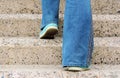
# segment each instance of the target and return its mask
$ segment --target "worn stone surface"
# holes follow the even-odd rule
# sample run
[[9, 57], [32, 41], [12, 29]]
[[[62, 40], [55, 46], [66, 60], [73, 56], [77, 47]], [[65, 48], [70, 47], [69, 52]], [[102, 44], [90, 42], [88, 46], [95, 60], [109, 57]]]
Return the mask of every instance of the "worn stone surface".
[[[38, 15], [34, 14], [36, 15], [32, 14], [14, 14], [16, 15], [12, 14], [8, 15], [10, 14], [6, 15], [8, 14], [1, 14], [0, 19], [0, 35], [1, 37], [6, 36], [8, 36], [17, 37], [15, 36], [22, 37], [20, 36], [24, 37], [29, 36], [33, 36], [37, 37], [39, 36], [40, 28], [41, 19], [41, 15]], [[62, 18], [61, 17], [60, 23], [63, 23], [61, 22]], [[60, 31], [62, 30], [59, 30], [60, 34], [59, 35], [62, 33]], [[61, 24], [60, 25], [61, 27]]]
[[13, 36], [11, 37], [20, 36], [38, 36], [40, 31], [40, 20], [35, 19], [37, 20], [26, 19], [28, 20], [21, 19], [23, 20], [19, 19], [18, 20], [14, 19], [6, 19], [4, 20], [0, 20], [0, 35], [1, 37], [6, 36]]
[[120, 1], [118, 0], [91, 0], [93, 13], [96, 14], [120, 14]]
[[41, 13], [41, 9], [40, 4], [41, 2], [38, 0], [1, 0], [0, 3], [0, 14], [4, 14], [17, 13], [33, 13], [31, 14], [37, 13], [35, 14]]
[[118, 64], [117, 66], [111, 65], [112, 66], [108, 65], [92, 65], [90, 68], [92, 69], [88, 71], [78, 72], [74, 72], [64, 71], [61, 66], [57, 66], [51, 65], [53, 66], [49, 65], [45, 66], [45, 65], [43, 66], [39, 65], [41, 66], [0, 66], [1, 67], [3, 68], [0, 71], [0, 77], [3, 78], [120, 78], [120, 67]]
[[[35, 38], [25, 38], [20, 37], [10, 38], [4, 37], [6, 38], [0, 38], [0, 64], [3, 65], [8, 64], [6, 65], [16, 64], [14, 65], [22, 64], [26, 65], [43, 64], [61, 64], [61, 49], [62, 43], [61, 38], [57, 38], [53, 40], [43, 40]], [[110, 37], [112, 38], [95, 38], [95, 47], [93, 55], [92, 63], [95, 64], [120, 64], [120, 40], [119, 36], [118, 38]]]
[[[41, 0], [1, 0], [0, 3], [0, 15], [1, 13], [4, 14], [8, 13], [6, 14], [13, 13], [25, 13], [40, 14], [41, 12]], [[120, 7], [119, 9], [120, 5], [120, 1], [118, 0], [91, 0], [91, 3], [94, 15], [95, 14], [119, 14], [120, 12]], [[61, 0], [60, 9], [60, 11], [62, 14], [64, 10], [64, 6], [65, 0]]]
[[60, 39], [50, 40], [40, 40], [36, 38], [4, 38], [2, 39], [1, 37], [0, 44], [1, 44], [0, 47], [0, 62], [1, 60], [0, 64], [29, 64], [27, 65], [34, 64], [57, 64], [61, 62], [60, 57], [61, 59], [61, 46], [60, 48], [61, 44], [60, 46], [61, 41]]
[[[0, 17], [1, 21], [0, 19], [0, 37], [10, 37], [8, 36], [13, 37], [38, 37], [39, 35], [40, 29], [41, 15], [31, 14], [12, 14], [14, 15], [10, 14], [12, 15], [1, 14]], [[119, 37], [120, 35], [120, 21], [119, 23], [120, 19], [120, 16], [118, 15], [93, 15], [93, 21], [94, 33], [95, 37]], [[59, 32], [57, 36], [61, 36], [62, 35], [63, 21], [63, 17], [61, 14], [60, 17]]]
[[94, 36], [99, 37], [119, 37], [120, 35], [120, 22], [119, 21], [111, 20], [107, 21], [109, 20], [97, 21], [96, 20], [93, 22], [94, 32]]

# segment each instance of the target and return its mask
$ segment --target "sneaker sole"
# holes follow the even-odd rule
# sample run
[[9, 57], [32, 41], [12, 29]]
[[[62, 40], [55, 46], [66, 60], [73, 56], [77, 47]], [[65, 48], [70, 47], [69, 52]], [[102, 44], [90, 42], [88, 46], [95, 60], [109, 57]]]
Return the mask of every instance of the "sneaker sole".
[[78, 72], [90, 70], [89, 68], [81, 68], [71, 67], [67, 67], [63, 69], [66, 71], [69, 71]]
[[58, 33], [58, 28], [56, 27], [52, 27], [52, 26], [48, 28], [47, 28], [45, 33], [41, 35], [40, 34], [40, 39], [50, 39], [54, 38], [54, 35]]

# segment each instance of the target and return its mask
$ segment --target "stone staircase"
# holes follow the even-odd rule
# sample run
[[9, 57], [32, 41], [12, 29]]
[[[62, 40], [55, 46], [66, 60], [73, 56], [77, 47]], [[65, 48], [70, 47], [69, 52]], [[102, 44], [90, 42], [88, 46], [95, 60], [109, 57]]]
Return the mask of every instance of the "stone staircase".
[[1, 0], [0, 3], [0, 56], [0, 77], [3, 78], [120, 78], [120, 25], [120, 1], [118, 0], [92, 0], [91, 3], [92, 3], [93, 19], [94, 32], [95, 38], [94, 37], [95, 43], [95, 47], [93, 55], [92, 63], [90, 71], [80, 72], [71, 72], [63, 71], [61, 64], [61, 60], [62, 36], [62, 26], [64, 14], [64, 0], [61, 0], [60, 11], [60, 25], [59, 33], [54, 40], [41, 40], [38, 38], [40, 30], [39, 28], [41, 20], [41, 5], [39, 0]]

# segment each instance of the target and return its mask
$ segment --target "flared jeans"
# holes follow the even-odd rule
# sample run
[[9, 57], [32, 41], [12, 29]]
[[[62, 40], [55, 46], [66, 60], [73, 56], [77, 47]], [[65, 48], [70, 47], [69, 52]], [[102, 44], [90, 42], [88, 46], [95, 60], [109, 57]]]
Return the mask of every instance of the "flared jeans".
[[[89, 67], [91, 62], [91, 60], [93, 49], [93, 33], [92, 18], [91, 5], [91, 1], [89, 0], [65, 0], [65, 9], [64, 16], [63, 33], [63, 37], [62, 54], [62, 63], [63, 67], [68, 66], [74, 66], [85, 67]], [[51, 23], [54, 23], [58, 25], [59, 17], [59, 6], [60, 0], [42, 0], [42, 18], [41, 29], [42, 29], [47, 25]]]

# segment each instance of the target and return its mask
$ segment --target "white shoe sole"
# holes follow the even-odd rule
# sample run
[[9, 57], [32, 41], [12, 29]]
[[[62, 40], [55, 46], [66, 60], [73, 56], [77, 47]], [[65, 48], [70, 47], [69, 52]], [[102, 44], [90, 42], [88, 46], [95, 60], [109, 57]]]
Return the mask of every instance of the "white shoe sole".
[[89, 68], [85, 68], [75, 67], [65, 67], [64, 69], [67, 71], [73, 71], [77, 72], [91, 70]]
[[55, 34], [59, 33], [58, 32], [58, 28], [54, 26], [51, 26], [47, 28], [45, 34], [44, 32], [41, 36], [40, 34], [40, 39], [44, 39], [49, 38], [47, 39], [52, 38], [53, 38]]

